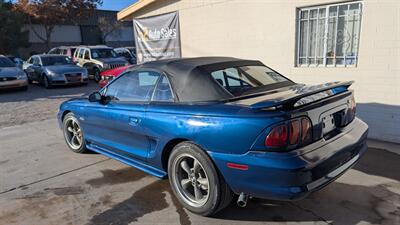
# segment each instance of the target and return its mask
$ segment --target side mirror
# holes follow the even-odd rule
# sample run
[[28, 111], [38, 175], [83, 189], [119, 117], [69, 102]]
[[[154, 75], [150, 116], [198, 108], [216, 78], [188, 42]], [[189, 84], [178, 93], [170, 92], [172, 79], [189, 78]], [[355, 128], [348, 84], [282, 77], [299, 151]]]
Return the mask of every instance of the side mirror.
[[107, 96], [103, 96], [98, 92], [93, 92], [93, 93], [89, 95], [89, 102], [98, 102], [104, 105], [108, 104], [111, 100], [111, 97]]
[[89, 95], [89, 102], [100, 102], [102, 99], [102, 97], [100, 93], [98, 92], [93, 92], [93, 93]]

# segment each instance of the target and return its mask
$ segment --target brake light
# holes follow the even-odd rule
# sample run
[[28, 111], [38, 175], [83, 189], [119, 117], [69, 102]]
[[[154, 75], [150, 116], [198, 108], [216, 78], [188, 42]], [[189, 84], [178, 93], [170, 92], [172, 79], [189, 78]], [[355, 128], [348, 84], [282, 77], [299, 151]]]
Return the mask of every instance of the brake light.
[[288, 134], [287, 129], [287, 125], [279, 125], [271, 130], [265, 141], [265, 145], [271, 147], [282, 147], [287, 145]]
[[265, 140], [265, 146], [275, 148], [280, 147], [278, 148], [293, 146], [303, 146], [312, 143], [312, 128], [311, 121], [306, 117], [302, 117], [291, 120], [284, 124], [281, 124], [273, 128], [267, 136]]

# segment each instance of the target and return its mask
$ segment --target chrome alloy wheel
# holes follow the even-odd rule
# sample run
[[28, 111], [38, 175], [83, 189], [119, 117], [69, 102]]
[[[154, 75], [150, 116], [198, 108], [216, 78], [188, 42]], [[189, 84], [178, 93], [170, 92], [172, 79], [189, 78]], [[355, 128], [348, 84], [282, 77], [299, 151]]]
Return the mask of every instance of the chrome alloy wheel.
[[207, 175], [203, 167], [199, 161], [191, 155], [187, 154], [182, 154], [175, 159], [173, 165], [172, 181], [181, 198], [188, 204], [194, 207], [201, 207], [206, 203], [209, 198], [210, 189], [209, 180]]
[[83, 135], [80, 127], [78, 123], [74, 117], [69, 117], [71, 118], [67, 118], [64, 124], [64, 136], [68, 145], [73, 149], [75, 150], [80, 149], [83, 143]]

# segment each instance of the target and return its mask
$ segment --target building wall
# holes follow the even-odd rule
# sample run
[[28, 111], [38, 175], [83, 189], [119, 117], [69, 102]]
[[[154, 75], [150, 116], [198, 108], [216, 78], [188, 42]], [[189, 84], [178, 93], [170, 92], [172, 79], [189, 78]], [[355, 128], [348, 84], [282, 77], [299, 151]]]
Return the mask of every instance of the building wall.
[[[80, 42], [81, 40], [81, 33], [80, 28], [79, 26], [69, 25], [61, 25], [59, 26], [55, 26], [53, 33], [51, 37], [51, 42]], [[25, 30], [29, 30], [29, 39], [30, 43], [44, 43], [44, 41], [38, 37], [38, 35], [43, 38], [45, 39], [46, 37], [44, 26], [35, 24], [31, 26], [28, 25], [24, 27]]]
[[359, 59], [357, 67], [349, 68], [311, 68], [295, 66], [296, 42], [296, 12], [298, 7], [343, 2], [332, 0], [253, 0], [249, 1], [241, 0], [215, 0], [211, 1], [173, 0], [158, 1], [135, 13], [134, 17], [144, 17], [179, 10], [181, 34], [182, 51], [183, 57], [213, 55], [232, 56], [242, 58], [258, 59], [298, 82], [313, 84], [336, 80], [352, 80], [356, 82], [353, 86], [358, 104], [358, 115], [370, 125], [370, 138], [400, 143], [400, 1], [394, 0], [364, 0], [359, 48]]

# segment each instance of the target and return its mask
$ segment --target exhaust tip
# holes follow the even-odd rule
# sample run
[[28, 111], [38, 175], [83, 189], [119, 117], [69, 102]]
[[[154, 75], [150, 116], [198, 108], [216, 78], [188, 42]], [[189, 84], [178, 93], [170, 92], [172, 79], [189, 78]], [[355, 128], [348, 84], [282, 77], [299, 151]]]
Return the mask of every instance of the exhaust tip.
[[243, 191], [239, 196], [237, 201], [237, 205], [242, 208], [246, 207], [248, 198], [248, 195], [243, 193]]

